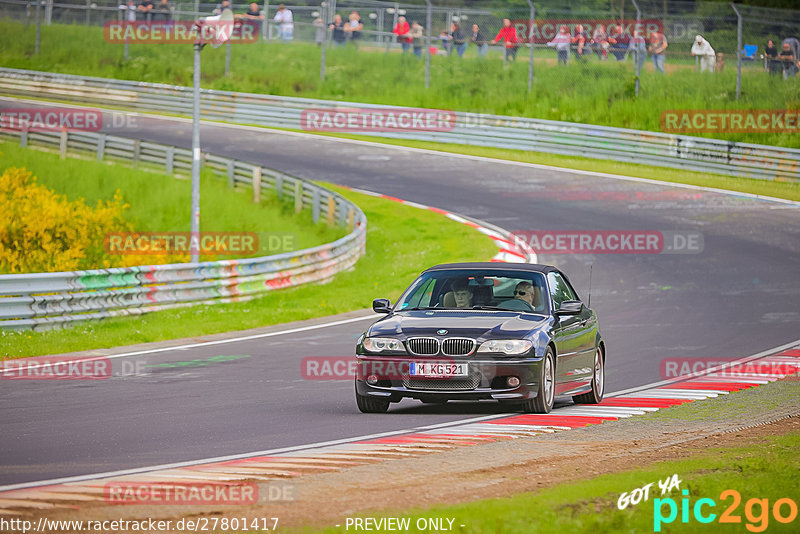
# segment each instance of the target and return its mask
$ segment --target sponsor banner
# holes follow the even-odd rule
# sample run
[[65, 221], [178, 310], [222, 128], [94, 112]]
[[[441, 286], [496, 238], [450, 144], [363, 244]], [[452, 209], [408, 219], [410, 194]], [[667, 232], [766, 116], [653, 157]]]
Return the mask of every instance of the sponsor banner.
[[800, 133], [800, 109], [796, 110], [664, 110], [660, 116], [660, 124], [661, 130], [668, 133]]
[[182, 21], [109, 21], [104, 24], [104, 38], [109, 44], [143, 43], [193, 44], [199, 39], [205, 42], [216, 42], [230, 40], [231, 44], [242, 43], [255, 43], [259, 37], [258, 25], [254, 22], [242, 21], [231, 22], [215, 21], [204, 21], [202, 25], [198, 25], [192, 19]]
[[441, 132], [452, 131], [456, 125], [456, 114], [449, 110], [403, 108], [399, 109], [373, 108], [320, 108], [318, 109], [306, 109], [301, 112], [301, 128], [306, 131], [341, 132], [384, 132], [407, 131], [424, 131]]
[[616, 20], [612, 19], [585, 19], [539, 19], [532, 21], [528, 19], [518, 19], [511, 22], [522, 42], [532, 42], [536, 44], [545, 44], [553, 40], [560, 31], [562, 26], [566, 26], [571, 37], [575, 37], [578, 32], [577, 27], [582, 25], [582, 30], [592, 39], [595, 29], [602, 26], [609, 38], [624, 41], [632, 39], [636, 30], [648, 40], [653, 32], [664, 33], [664, 26], [660, 20], [652, 19], [646, 19], [638, 21], [631, 19]]
[[78, 358], [62, 356], [45, 356], [40, 357], [11, 360], [0, 362], [0, 378], [7, 380], [63, 380], [108, 379], [112, 374], [112, 361], [104, 357], [92, 357]]
[[[755, 361], [738, 364], [714, 371], [714, 375], [731, 379], [751, 377], [755, 375], [774, 375], [783, 376], [793, 374], [800, 369], [800, 362], [796, 365], [770, 361], [757, 360]], [[731, 362], [718, 358], [666, 358], [661, 360], [659, 368], [661, 378], [668, 379], [682, 377], [693, 374], [706, 372], [710, 369], [723, 365], [727, 365]]]
[[704, 248], [703, 235], [697, 232], [653, 231], [630, 230], [536, 230], [532, 231], [515, 231], [514, 236], [535, 250], [539, 254], [700, 254]]
[[20, 108], [6, 108], [0, 109], [0, 131], [19, 131], [44, 132], [78, 131], [99, 132], [103, 126], [103, 116], [101, 111], [96, 109], [51, 107], [46, 107]]
[[105, 483], [103, 490], [104, 499], [107, 503], [121, 505], [243, 505], [258, 503], [259, 498], [259, 488], [255, 482], [231, 483], [210, 483], [203, 482], [195, 483], [159, 482], [149, 483], [141, 482], [126, 482], [119, 481]]
[[[187, 254], [191, 252], [194, 246], [202, 255], [247, 255], [259, 253], [259, 234], [250, 232], [200, 232], [193, 239], [192, 232], [119, 232], [106, 234], [103, 241], [105, 250], [108, 254], [121, 255], [129, 254], [134, 255], [160, 255]], [[280, 236], [275, 235], [276, 239], [281, 242]]]

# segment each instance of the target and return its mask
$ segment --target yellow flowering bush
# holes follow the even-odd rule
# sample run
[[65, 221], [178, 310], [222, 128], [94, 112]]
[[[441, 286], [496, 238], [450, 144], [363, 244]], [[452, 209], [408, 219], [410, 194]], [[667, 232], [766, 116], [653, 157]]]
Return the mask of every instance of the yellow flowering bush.
[[140, 256], [109, 257], [104, 248], [104, 236], [111, 232], [132, 232], [132, 224], [124, 219], [124, 212], [130, 206], [124, 203], [119, 189], [110, 201], [98, 201], [94, 208], [88, 206], [82, 198], [72, 201], [36, 183], [36, 178], [24, 168], [10, 167], [0, 177], [0, 272], [13, 273], [66, 271], [127, 266], [145, 263], [164, 263], [175, 258], [148, 256], [146, 261]]

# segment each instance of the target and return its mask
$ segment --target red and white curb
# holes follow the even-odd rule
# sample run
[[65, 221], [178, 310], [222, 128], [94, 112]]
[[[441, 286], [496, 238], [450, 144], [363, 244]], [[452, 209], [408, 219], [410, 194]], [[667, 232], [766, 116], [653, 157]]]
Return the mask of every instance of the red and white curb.
[[0, 486], [0, 515], [21, 515], [56, 509], [78, 509], [94, 502], [103, 502], [105, 485], [174, 485], [204, 482], [218, 484], [238, 484], [244, 481], [285, 481], [307, 474], [333, 471], [347, 467], [418, 455], [495, 441], [540, 435], [611, 422], [699, 400], [713, 398], [772, 382], [800, 372], [800, 346], [795, 342], [769, 352], [739, 360], [704, 371], [613, 394], [598, 405], [572, 405], [554, 410], [548, 414], [503, 415], [480, 417], [461, 423], [447, 423], [323, 444], [264, 454], [253, 453], [187, 465], [145, 469], [131, 474], [107, 474], [89, 475], [76, 482], [44, 481], [33, 487], [4, 491]]
[[525, 241], [518, 238], [511, 232], [495, 225], [434, 207], [366, 190], [344, 186], [339, 186], [351, 191], [392, 201], [411, 207], [432, 211], [440, 214], [454, 221], [471, 227], [492, 239], [499, 250], [490, 261], [495, 262], [522, 263], [537, 263], [537, 254]]

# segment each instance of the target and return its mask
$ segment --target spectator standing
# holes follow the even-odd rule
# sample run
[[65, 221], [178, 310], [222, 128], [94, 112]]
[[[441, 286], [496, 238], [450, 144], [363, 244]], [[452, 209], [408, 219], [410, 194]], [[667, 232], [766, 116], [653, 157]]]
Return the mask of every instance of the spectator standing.
[[798, 60], [797, 56], [793, 50], [792, 51], [791, 43], [784, 40], [782, 44], [782, 49], [779, 55], [783, 68], [783, 78], [786, 79], [793, 77], [797, 74], [798, 70], [797, 64]]
[[555, 36], [553, 40], [547, 43], [547, 46], [555, 47], [557, 51], [559, 64], [567, 65], [571, 42], [571, 38], [567, 26], [563, 25], [560, 28], [559, 33]]
[[161, 0], [157, 7], [154, 8], [151, 15], [153, 20], [162, 21], [170, 21], [172, 18], [172, 9], [167, 0]]
[[648, 50], [651, 54], [652, 60], [656, 71], [665, 74], [665, 52], [668, 46], [668, 43], [664, 34], [654, 30], [650, 37], [650, 43]]
[[583, 61], [585, 60], [584, 55], [589, 52], [589, 38], [588, 34], [584, 29], [582, 25], [578, 24], [575, 29], [575, 34], [571, 40], [574, 46], [573, 49], [576, 59]]
[[284, 4], [280, 4], [273, 20], [278, 25], [279, 36], [282, 41], [289, 41], [293, 39], [293, 14]]
[[136, 22], [138, 13], [138, 8], [133, 0], [128, 0], [127, 7], [120, 5], [120, 9], [124, 9], [125, 13], [124, 18], [129, 22]]
[[457, 53], [459, 58], [463, 57], [464, 52], [466, 51], [467, 45], [466, 38], [460, 28], [459, 24], [453, 23], [451, 26], [451, 34], [452, 42]]
[[495, 38], [491, 41], [491, 45], [503, 40], [505, 44], [505, 59], [515, 61], [517, 53], [518, 45], [519, 41], [516, 30], [512, 25], [510, 19], [506, 18], [503, 21], [503, 26]]
[[700, 72], [714, 72], [716, 63], [716, 54], [709, 42], [700, 35], [696, 35], [695, 41], [691, 49], [691, 55], [700, 58]]
[[340, 14], [336, 14], [333, 21], [329, 26], [332, 31], [332, 38], [335, 46], [342, 46], [346, 45], [346, 41], [345, 24]]
[[422, 52], [424, 41], [424, 27], [420, 25], [418, 21], [413, 21], [409, 35], [412, 39], [413, 51], [416, 57], [422, 57]]
[[608, 37], [605, 28], [602, 24], [598, 24], [593, 33], [591, 43], [597, 57], [602, 61], [607, 60], [607, 56], [609, 47]]
[[350, 40], [353, 45], [357, 47], [362, 36], [363, 24], [357, 11], [352, 11], [349, 16], [349, 20], [345, 27], [345, 32], [350, 34]]
[[476, 45], [478, 57], [485, 57], [488, 51], [488, 44], [485, 38], [480, 29], [478, 24], [472, 24], [472, 31], [471, 42]]
[[607, 29], [607, 36], [609, 43], [609, 49], [617, 61], [621, 61], [625, 60], [626, 55], [629, 44], [629, 39], [624, 33], [621, 25], [609, 25]]
[[647, 57], [647, 47], [645, 39], [639, 30], [634, 30], [634, 33], [629, 45], [629, 51], [633, 52], [634, 65], [637, 66], [640, 71]]
[[773, 40], [769, 39], [765, 51], [766, 68], [771, 75], [777, 75], [781, 74], [782, 68], [781, 62], [778, 58], [778, 49], [775, 45]]
[[317, 46], [321, 46], [325, 40], [326, 28], [324, 21], [320, 18], [316, 18], [313, 23], [315, 30], [315, 43]]
[[230, 0], [222, 0], [221, 3], [216, 6], [212, 13], [215, 15], [219, 15], [226, 9], [231, 9], [231, 7]]
[[393, 32], [397, 37], [401, 45], [403, 53], [408, 52], [412, 44], [412, 37], [409, 35], [410, 31], [410, 27], [405, 17], [404, 16], [400, 16], [396, 25], [393, 30]]
[[235, 17], [245, 21], [254, 28], [256, 34], [260, 34], [262, 22], [264, 19], [264, 15], [260, 11], [257, 3], [255, 2], [250, 3], [247, 11], [243, 15]]
[[152, 12], [155, 6], [152, 0], [142, 0], [137, 7], [137, 20], [143, 20], [150, 21], [152, 18]]
[[441, 40], [443, 48], [448, 55], [452, 52], [452, 37], [450, 33], [445, 29], [439, 34], [439, 39]]

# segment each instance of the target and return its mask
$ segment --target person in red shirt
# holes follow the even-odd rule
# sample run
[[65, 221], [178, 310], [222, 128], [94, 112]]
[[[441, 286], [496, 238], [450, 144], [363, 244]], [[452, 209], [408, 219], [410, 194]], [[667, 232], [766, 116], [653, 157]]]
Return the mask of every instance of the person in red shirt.
[[505, 55], [506, 59], [516, 60], [517, 51], [519, 44], [519, 39], [515, 28], [511, 24], [511, 20], [507, 18], [503, 20], [503, 26], [491, 44], [495, 44], [499, 41], [505, 41]]
[[409, 34], [411, 28], [404, 16], [399, 16], [397, 24], [393, 30], [393, 33], [397, 35], [402, 47], [403, 53], [405, 53], [409, 51], [411, 47], [413, 39]]

